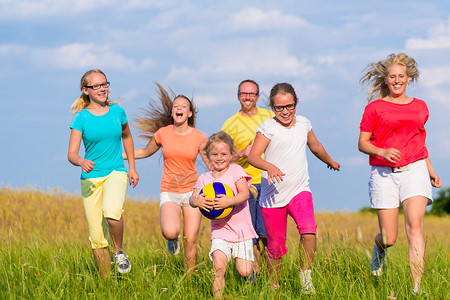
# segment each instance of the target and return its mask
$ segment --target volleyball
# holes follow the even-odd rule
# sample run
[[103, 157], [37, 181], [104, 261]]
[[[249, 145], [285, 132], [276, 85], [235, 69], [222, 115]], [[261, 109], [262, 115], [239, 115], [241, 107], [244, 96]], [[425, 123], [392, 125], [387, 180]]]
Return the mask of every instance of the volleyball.
[[[234, 193], [230, 187], [222, 183], [218, 182], [214, 182], [204, 186], [200, 192], [200, 194], [204, 193], [206, 198], [217, 198], [218, 195], [224, 195], [228, 197], [233, 197]], [[230, 206], [230, 207], [223, 209], [217, 210], [213, 209], [209, 212], [200, 208], [201, 213], [208, 219], [221, 219], [227, 217], [233, 210], [234, 206]]]

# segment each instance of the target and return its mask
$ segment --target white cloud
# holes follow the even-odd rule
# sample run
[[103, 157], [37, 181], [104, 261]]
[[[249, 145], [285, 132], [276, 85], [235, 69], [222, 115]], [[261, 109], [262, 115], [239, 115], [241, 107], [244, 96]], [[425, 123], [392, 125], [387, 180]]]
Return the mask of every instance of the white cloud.
[[94, 1], [86, 0], [43, 0], [39, 1], [31, 0], [2, 0], [0, 3], [0, 19], [20, 18], [18, 19], [33, 17], [33, 18], [40, 17], [68, 15], [72, 15], [89, 10], [114, 5], [108, 0], [98, 0]]
[[188, 65], [173, 66], [168, 74], [167, 79], [173, 82], [183, 81], [192, 86], [196, 86], [209, 80], [219, 81], [230, 80], [234, 80], [243, 76], [255, 78], [265, 78], [274, 76], [279, 78], [294, 77], [313, 73], [314, 69], [307, 60], [298, 58], [295, 54], [289, 53], [288, 46], [276, 39], [266, 39], [263, 41], [258, 39], [250, 41], [235, 41], [221, 45], [208, 45], [202, 48], [206, 50], [201, 53], [196, 53], [197, 57], [201, 58], [198, 62]]
[[24, 52], [26, 49], [26, 47], [19, 45], [15, 45], [11, 44], [9, 45], [0, 45], [0, 56], [17, 55]]
[[416, 50], [419, 49], [439, 49], [450, 48], [450, 16], [445, 24], [445, 22], [436, 26], [432, 27], [428, 32], [428, 37], [424, 39], [416, 38], [408, 39], [406, 42], [406, 49]]
[[162, 7], [167, 6], [167, 1], [151, 0], [127, 0], [129, 1], [120, 2], [123, 6], [123, 8], [128, 9], [143, 9], [157, 7]]
[[432, 89], [438, 86], [450, 86], [450, 77], [447, 75], [450, 74], [450, 64], [445, 65], [441, 65], [436, 67], [425, 67], [421, 69], [421, 83], [424, 87]]
[[328, 55], [326, 56], [320, 56], [317, 58], [317, 62], [320, 64], [333, 65], [336, 61], [337, 60], [333, 57]]
[[308, 26], [308, 22], [301, 18], [295, 15], [282, 13], [280, 10], [276, 9], [265, 11], [258, 8], [245, 8], [232, 15], [230, 18], [230, 27], [235, 30], [270, 30], [283, 29], [296, 28], [306, 26]]
[[92, 43], [84, 44], [75, 43], [57, 48], [43, 49], [36, 49], [32, 51], [30, 55], [32, 60], [36, 65], [48, 67], [49, 66], [59, 69], [83, 69], [95, 67], [99, 67], [103, 68], [108, 67], [114, 69], [133, 71], [146, 70], [151, 68], [155, 63], [150, 59], [144, 59], [140, 62], [138, 62], [112, 50], [107, 46], [100, 47]]

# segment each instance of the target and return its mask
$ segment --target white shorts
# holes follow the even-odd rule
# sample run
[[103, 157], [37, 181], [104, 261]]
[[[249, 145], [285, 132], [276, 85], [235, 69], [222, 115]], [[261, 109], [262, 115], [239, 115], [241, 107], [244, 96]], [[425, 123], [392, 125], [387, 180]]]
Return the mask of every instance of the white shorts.
[[193, 192], [192, 191], [190, 192], [181, 194], [166, 192], [161, 192], [160, 195], [160, 208], [164, 203], [168, 202], [172, 202], [181, 206], [185, 205], [189, 205], [189, 199]]
[[230, 261], [230, 258], [240, 258], [245, 260], [254, 261], [253, 250], [253, 241], [252, 239], [239, 242], [230, 242], [220, 239], [213, 239], [211, 242], [211, 249], [209, 253], [210, 258], [212, 261], [212, 253], [217, 250], [222, 251], [227, 257], [227, 261]]
[[421, 159], [406, 166], [400, 171], [395, 171], [392, 167], [372, 166], [371, 174], [369, 182], [369, 193], [371, 201], [371, 208], [382, 209], [396, 208], [400, 206], [404, 200], [414, 196], [423, 196], [429, 199], [428, 204], [429, 206], [432, 202], [432, 188], [428, 171], [425, 160]]

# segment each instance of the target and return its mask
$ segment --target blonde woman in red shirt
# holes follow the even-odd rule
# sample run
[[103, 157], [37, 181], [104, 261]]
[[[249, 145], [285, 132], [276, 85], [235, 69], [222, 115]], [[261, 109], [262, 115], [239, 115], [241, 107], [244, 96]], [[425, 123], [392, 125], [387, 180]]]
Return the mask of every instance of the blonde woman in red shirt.
[[386, 60], [370, 64], [367, 68], [367, 72], [360, 80], [361, 85], [367, 84], [373, 86], [367, 95], [369, 102], [365, 109], [360, 126], [360, 133], [358, 147], [361, 152], [369, 155], [369, 162], [372, 167], [369, 183], [371, 206], [377, 210], [380, 231], [376, 236], [372, 259], [370, 263], [371, 272], [376, 276], [380, 276], [384, 272], [386, 250], [394, 244], [397, 238], [398, 230], [398, 209], [401, 204], [404, 212], [406, 233], [409, 243], [409, 252], [408, 256], [413, 287], [413, 294], [424, 294], [421, 283], [425, 267], [425, 243], [423, 227], [426, 206], [432, 203], [432, 186], [441, 187], [441, 180], [433, 169], [425, 143], [426, 133], [424, 126], [429, 116], [427, 105], [423, 100], [407, 96], [406, 91], [408, 83], [417, 81], [419, 73], [415, 60], [403, 53], [389, 55]]

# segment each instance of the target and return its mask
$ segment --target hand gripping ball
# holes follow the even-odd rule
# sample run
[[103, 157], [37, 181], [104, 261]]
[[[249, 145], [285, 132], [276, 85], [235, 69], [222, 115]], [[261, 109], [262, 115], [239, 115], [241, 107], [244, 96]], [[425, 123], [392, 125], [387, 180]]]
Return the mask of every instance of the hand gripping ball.
[[[217, 198], [218, 195], [224, 195], [228, 197], [233, 197], [234, 193], [230, 187], [220, 182], [214, 182], [204, 186], [200, 192], [200, 194], [204, 193], [206, 198]], [[209, 219], [221, 219], [227, 217], [233, 211], [234, 205], [224, 209], [219, 210], [213, 209], [209, 212], [205, 210], [201, 209], [200, 210], [203, 215]]]

